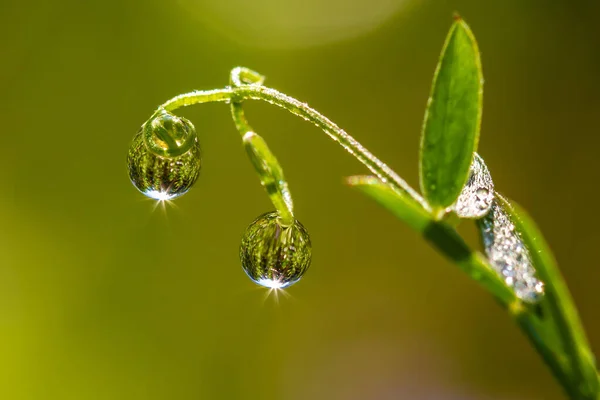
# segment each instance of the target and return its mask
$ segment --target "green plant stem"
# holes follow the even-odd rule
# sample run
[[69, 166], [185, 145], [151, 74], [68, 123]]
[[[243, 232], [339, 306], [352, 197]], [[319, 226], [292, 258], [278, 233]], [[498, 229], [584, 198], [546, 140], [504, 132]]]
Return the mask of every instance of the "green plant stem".
[[[558, 273], [553, 273], [546, 276], [546, 283], [553, 294], [551, 300], [556, 325], [551, 326], [545, 325], [543, 329], [558, 330], [552, 333], [566, 341], [561, 348], [540, 336], [540, 321], [532, 307], [526, 305], [496, 284], [491, 276], [481, 279], [477, 274], [490, 268], [486, 260], [466, 245], [452, 226], [437, 220], [427, 202], [390, 168], [334, 123], [304, 103], [272, 89], [262, 86], [262, 75], [252, 75], [252, 71], [241, 69], [232, 73], [232, 83], [236, 86], [210, 91], [196, 91], [177, 96], [163, 104], [158, 110], [174, 111], [180, 107], [209, 102], [224, 102], [232, 104], [232, 112], [236, 125], [241, 132], [251, 131], [240, 105], [245, 100], [261, 100], [284, 109], [318, 127], [355, 157], [408, 203], [418, 210], [406, 211], [403, 219], [413, 218], [414, 228], [419, 232], [442, 253], [489, 289], [496, 288], [492, 292], [513, 318], [526, 335], [572, 400], [600, 400], [600, 394], [597, 389], [598, 374], [595, 368], [591, 353], [570, 298], [565, 297], [566, 289]], [[592, 365], [592, 373], [578, 371], [582, 364]], [[429, 222], [429, 216], [433, 222], [420, 226], [424, 222]], [[570, 360], [575, 360], [577, 365], [573, 365]], [[534, 259], [541, 256], [534, 254]]]
[[[234, 123], [243, 140], [246, 149], [251, 161], [255, 168], [258, 174], [262, 184], [279, 215], [281, 225], [286, 226], [294, 225], [295, 219], [293, 212], [293, 203], [291, 194], [281, 166], [263, 138], [256, 134], [246, 119], [243, 107], [241, 102], [231, 102], [231, 112]], [[230, 79], [230, 83], [235, 87], [245, 84], [255, 84], [259, 85], [263, 83], [265, 78], [256, 72], [238, 66], [231, 71]]]
[[243, 109], [241, 103], [233, 102], [231, 104], [231, 114], [237, 129], [242, 136], [242, 137], [248, 132], [255, 132], [248, 123]]
[[232, 116], [235, 122], [237, 128], [242, 137], [243, 142], [250, 160], [259, 176], [261, 183], [265, 189], [280, 218], [279, 220], [282, 226], [290, 226], [294, 224], [295, 220], [293, 212], [293, 203], [291, 194], [281, 166], [273, 153], [272, 153], [264, 139], [254, 132], [246, 120], [241, 103], [233, 102], [231, 104]]
[[249, 84], [236, 87], [206, 91], [196, 91], [177, 96], [164, 103], [161, 107], [168, 111], [173, 111], [181, 107], [208, 102], [235, 102], [240, 103], [246, 100], [261, 100], [287, 110], [293, 114], [300, 117], [321, 129], [332, 139], [343, 147], [383, 181], [390, 184], [398, 191], [409, 194], [412, 199], [425, 209], [429, 211], [429, 206], [417, 192], [413, 189], [389, 167], [370, 152], [351, 136], [327, 118], [306, 104], [273, 89], [258, 85]]
[[535, 322], [530, 314], [518, 309], [514, 309], [509, 311], [516, 322], [538, 353], [542, 358], [554, 376], [561, 385], [571, 399], [579, 399], [581, 398], [575, 385], [574, 385], [568, 372], [569, 368], [568, 362], [565, 357], [555, 351], [542, 340], [537, 331]]

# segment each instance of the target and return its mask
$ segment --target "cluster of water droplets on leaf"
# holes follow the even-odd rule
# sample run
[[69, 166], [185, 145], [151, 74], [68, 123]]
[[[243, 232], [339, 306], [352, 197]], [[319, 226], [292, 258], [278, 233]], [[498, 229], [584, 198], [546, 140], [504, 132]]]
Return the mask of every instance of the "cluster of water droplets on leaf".
[[453, 208], [457, 215], [462, 218], [467, 218], [478, 219], [483, 217], [489, 213], [494, 201], [494, 185], [489, 170], [481, 157], [476, 152], [471, 166], [469, 178], [458, 199]]
[[139, 191], [148, 196], [160, 200], [168, 200], [182, 195], [188, 191], [196, 181], [199, 175], [201, 167], [201, 151], [194, 126], [189, 120], [174, 115], [164, 110], [160, 110], [142, 126], [133, 139], [128, 154], [127, 161], [130, 180]]
[[469, 178], [453, 208], [457, 215], [462, 218], [476, 219], [480, 231], [487, 256], [492, 266], [496, 271], [521, 300], [528, 302], [537, 302], [544, 293], [543, 283], [535, 277], [535, 272], [528, 249], [527, 249], [509, 216], [495, 199], [496, 195], [491, 175], [483, 159], [475, 152], [470, 171]]
[[257, 284], [270, 288], [282, 288], [287, 287], [299, 281], [308, 269], [311, 262], [311, 244], [308, 232], [298, 220], [294, 219], [294, 223], [288, 226], [282, 225], [278, 212], [271, 212], [262, 215], [249, 225], [244, 234], [240, 248], [240, 256], [243, 268], [247, 275]]
[[503, 278], [508, 286], [512, 287], [516, 294], [521, 300], [532, 303], [537, 302], [544, 295], [544, 284], [536, 278], [535, 271], [529, 251], [522, 240], [509, 216], [498, 202], [494, 202], [488, 215], [478, 221], [486, 253], [493, 267]]

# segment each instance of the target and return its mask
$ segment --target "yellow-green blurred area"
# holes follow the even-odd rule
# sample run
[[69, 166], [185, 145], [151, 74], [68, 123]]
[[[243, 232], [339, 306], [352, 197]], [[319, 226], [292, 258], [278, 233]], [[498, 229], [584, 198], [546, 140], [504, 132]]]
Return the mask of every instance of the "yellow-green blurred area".
[[[598, 1], [545, 0], [463, 1], [405, 0], [278, 0], [86, 1], [0, 0], [0, 132], [2, 136], [0, 222], [0, 400], [242, 399], [246, 400], [563, 399], [563, 393], [519, 330], [487, 293], [385, 210], [342, 183], [342, 177], [368, 171], [317, 129], [275, 107], [256, 102], [247, 104], [247, 116], [283, 164], [295, 200], [297, 216], [312, 234], [313, 264], [303, 280], [276, 299], [252, 283], [241, 270], [237, 246], [248, 223], [272, 208], [244, 152], [227, 107], [220, 103], [193, 107], [180, 112], [196, 124], [204, 153], [202, 174], [194, 189], [164, 210], [139, 194], [128, 180], [124, 158], [134, 133], [160, 103], [187, 90], [225, 87], [230, 68], [242, 64], [268, 76], [266, 84], [312, 105], [344, 128], [417, 187], [419, 134], [434, 68], [454, 11], [460, 12], [473, 29], [481, 49], [486, 84], [480, 153], [488, 163], [498, 190], [523, 204], [537, 220], [553, 249], [578, 306], [594, 351], [600, 352], [599, 194], [600, 8]], [[465, 223], [461, 230], [477, 245], [474, 227]]]

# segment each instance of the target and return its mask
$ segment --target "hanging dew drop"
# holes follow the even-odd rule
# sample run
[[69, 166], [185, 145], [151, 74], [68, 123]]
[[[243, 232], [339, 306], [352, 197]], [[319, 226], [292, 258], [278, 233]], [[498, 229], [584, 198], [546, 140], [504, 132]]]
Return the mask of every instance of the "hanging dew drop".
[[148, 197], [159, 200], [169, 200], [185, 194], [197, 180], [201, 167], [201, 152], [194, 126], [189, 120], [174, 115], [162, 109], [143, 125], [135, 136], [129, 149], [127, 161], [130, 180], [137, 189]]
[[273, 289], [285, 288], [299, 281], [308, 269], [311, 262], [311, 244], [309, 234], [302, 224], [296, 219], [292, 225], [282, 226], [277, 212], [271, 212], [262, 215], [249, 225], [243, 237], [240, 249], [240, 255], [242, 267], [251, 280], [260, 285]]

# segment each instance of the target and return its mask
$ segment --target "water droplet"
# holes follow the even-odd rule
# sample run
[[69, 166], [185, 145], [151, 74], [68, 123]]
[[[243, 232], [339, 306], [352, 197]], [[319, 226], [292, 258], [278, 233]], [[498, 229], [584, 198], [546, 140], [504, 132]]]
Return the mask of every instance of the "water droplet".
[[489, 212], [494, 199], [494, 185], [489, 171], [482, 158], [476, 153], [471, 167], [469, 178], [458, 199], [454, 207], [456, 213], [462, 218], [481, 218]]
[[168, 200], [182, 195], [188, 191], [197, 180], [201, 167], [201, 152], [194, 126], [188, 119], [178, 117], [163, 110], [154, 116], [142, 126], [133, 139], [128, 154], [127, 161], [130, 180], [138, 190], [149, 197], [159, 200]]
[[517, 297], [526, 302], [534, 303], [540, 300], [544, 293], [544, 284], [535, 277], [535, 271], [530, 254], [509, 216], [499, 204], [494, 201], [490, 212], [482, 219], [478, 223], [483, 240], [486, 253], [491, 264], [498, 274], [503, 277], [507, 285], [513, 288]]
[[302, 224], [297, 220], [290, 226], [282, 226], [277, 212], [271, 212], [262, 215], [249, 225], [244, 235], [240, 248], [240, 256], [243, 268], [247, 275], [257, 284], [270, 288], [283, 288], [298, 282], [310, 266], [311, 258], [311, 244], [309, 234]]

